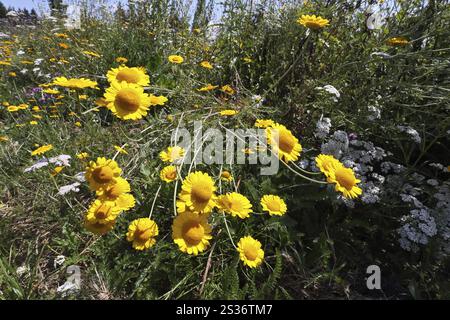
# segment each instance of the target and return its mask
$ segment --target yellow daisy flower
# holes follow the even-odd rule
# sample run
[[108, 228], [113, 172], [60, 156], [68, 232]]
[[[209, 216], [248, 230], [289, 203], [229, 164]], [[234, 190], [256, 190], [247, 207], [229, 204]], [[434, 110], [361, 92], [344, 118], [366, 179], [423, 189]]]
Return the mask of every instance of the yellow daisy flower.
[[302, 15], [297, 21], [299, 24], [311, 29], [316, 30], [320, 29], [328, 25], [329, 25], [329, 20], [315, 15]]
[[58, 166], [56, 167], [55, 167], [53, 171], [52, 170], [51, 174], [53, 177], [60, 173], [64, 168], [63, 166]]
[[89, 51], [82, 51], [82, 53], [89, 56], [98, 58], [102, 56], [101, 55], [95, 52]]
[[50, 145], [44, 145], [39, 147], [33, 151], [31, 153], [32, 156], [37, 155], [41, 155], [53, 149], [53, 145], [49, 144]]
[[335, 190], [342, 193], [344, 197], [351, 199], [357, 197], [362, 194], [362, 189], [357, 186], [357, 183], [361, 182], [361, 180], [357, 179], [352, 169], [346, 167], [342, 165], [334, 167], [334, 170], [330, 170], [327, 179], [329, 183], [335, 183]]
[[131, 209], [135, 206], [135, 199], [133, 195], [128, 193], [132, 191], [130, 185], [127, 180], [121, 177], [117, 177], [115, 183], [108, 186], [103, 189], [97, 190], [96, 193], [99, 199], [103, 201], [110, 201], [114, 203], [120, 210], [127, 211]]
[[165, 150], [161, 151], [159, 155], [160, 159], [165, 162], [170, 162], [172, 163], [184, 157], [185, 151], [184, 149], [178, 146], [173, 146], [175, 147], [169, 147]]
[[187, 210], [197, 213], [210, 213], [215, 206], [217, 197], [215, 194], [216, 188], [213, 179], [206, 173], [200, 171], [196, 171], [189, 174], [183, 181], [180, 194], [179, 192], [179, 201], [177, 201], [177, 205], [179, 212], [183, 212]]
[[211, 63], [207, 61], [202, 61], [200, 64], [201, 67], [208, 69], [213, 69], [213, 67]]
[[123, 81], [128, 83], [135, 84], [142, 86], [148, 86], [150, 83], [150, 79], [146, 72], [145, 68], [141, 67], [134, 67], [120, 66], [117, 68], [113, 68], [107, 72], [107, 78], [110, 83], [115, 82], [121, 82]]
[[263, 209], [263, 211], [267, 211], [272, 217], [274, 215], [281, 216], [285, 214], [287, 210], [287, 207], [283, 199], [282, 200], [279, 196], [273, 195], [264, 195], [261, 200], [260, 202]]
[[159, 235], [159, 230], [157, 224], [152, 220], [148, 218], [140, 218], [132, 221], [128, 228], [128, 231], [126, 235], [127, 241], [132, 242], [133, 249], [140, 250], [148, 249], [156, 243], [155, 237]]
[[124, 120], [134, 120], [141, 119], [142, 117], [147, 115], [147, 112], [151, 103], [150, 97], [146, 94], [141, 86], [124, 82], [113, 82], [109, 88], [105, 91], [104, 97], [107, 104], [107, 108], [112, 111], [114, 115]]
[[68, 79], [65, 77], [56, 77], [52, 83], [52, 85], [64, 87], [72, 89], [96, 88], [97, 88], [97, 83], [98, 82], [83, 78], [76, 79], [78, 78]]
[[302, 147], [297, 138], [284, 126], [280, 124], [276, 123], [272, 127], [266, 128], [267, 140], [268, 144], [272, 145], [272, 150], [277, 154], [279, 158], [287, 162], [292, 161], [296, 161], [299, 155], [302, 150]]
[[190, 254], [197, 255], [207, 249], [209, 245], [209, 240], [213, 239], [210, 234], [212, 230], [211, 226], [207, 223], [207, 216], [201, 216], [189, 211], [185, 211], [177, 216], [173, 221], [172, 230], [172, 237], [174, 241], [179, 247], [180, 251]]
[[221, 91], [222, 91], [227, 94], [232, 95], [236, 94], [235, 93], [235, 90], [230, 86], [229, 85], [225, 85], [221, 87]]
[[237, 216], [242, 219], [249, 218], [249, 213], [252, 213], [252, 205], [248, 199], [242, 194], [235, 192], [229, 193], [219, 196], [217, 203], [219, 209], [228, 213], [235, 217]]
[[183, 63], [184, 60], [183, 57], [182, 57], [178, 55], [170, 55], [168, 58], [169, 62], [177, 64], [179, 64]]
[[117, 57], [115, 60], [116, 62], [124, 64], [128, 62], [128, 59], [124, 57]]
[[320, 170], [323, 173], [328, 177], [332, 171], [334, 171], [337, 166], [342, 166], [342, 163], [331, 155], [319, 154], [315, 159], [316, 165]]
[[238, 112], [237, 110], [227, 109], [228, 110], [224, 110], [220, 111], [220, 115], [223, 116], [232, 116], [237, 114]]
[[90, 161], [89, 165], [86, 169], [85, 177], [89, 184], [89, 187], [94, 191], [105, 188], [116, 182], [117, 178], [121, 175], [122, 171], [118, 165], [116, 161], [102, 157], [98, 157], [96, 161]]
[[218, 85], [207, 84], [207, 85], [202, 87], [198, 89], [197, 90], [197, 91], [202, 92], [212, 91], [213, 90], [219, 87]]
[[222, 177], [220, 177], [222, 181], [226, 181], [230, 182], [234, 179], [233, 178], [232, 174], [228, 171], [224, 170], [223, 172], [222, 170], [221, 176]]
[[406, 38], [402, 37], [394, 37], [387, 40], [387, 44], [391, 46], [405, 46], [409, 44], [409, 42]]
[[90, 155], [86, 152], [83, 152], [76, 154], [76, 157], [81, 160], [87, 159], [89, 156]]
[[106, 234], [108, 232], [113, 229], [113, 228], [115, 224], [115, 220], [113, 220], [108, 223], [101, 223], [95, 220], [89, 221], [86, 218], [84, 222], [84, 227], [89, 231], [95, 234], [100, 235]]
[[273, 126], [276, 123], [272, 120], [268, 119], [257, 119], [255, 122], [254, 126], [260, 128], [265, 128]]
[[241, 259], [245, 265], [251, 268], [255, 268], [259, 266], [263, 262], [264, 256], [264, 252], [261, 247], [262, 247], [261, 243], [255, 239], [250, 236], [247, 236], [240, 239], [237, 245], [237, 250]]
[[160, 172], [160, 179], [166, 182], [171, 182], [176, 180], [177, 178], [177, 170], [175, 166], [165, 166]]
[[97, 198], [90, 206], [87, 212], [85, 217], [88, 222], [96, 222], [102, 224], [106, 224], [111, 222], [115, 220], [120, 213], [121, 212], [120, 208], [116, 207], [114, 202], [108, 201], [103, 201]]

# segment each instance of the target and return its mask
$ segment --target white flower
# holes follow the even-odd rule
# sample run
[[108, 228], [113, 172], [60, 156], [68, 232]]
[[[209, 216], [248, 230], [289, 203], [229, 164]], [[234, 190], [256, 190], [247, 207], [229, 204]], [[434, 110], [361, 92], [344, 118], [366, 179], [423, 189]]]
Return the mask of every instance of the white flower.
[[421, 139], [420, 135], [416, 130], [411, 127], [407, 126], [402, 126], [400, 125], [396, 127], [398, 128], [400, 132], [404, 132], [409, 135], [414, 142], [419, 144], [420, 142], [421, 144]]
[[36, 170], [49, 165], [49, 163], [47, 159], [46, 158], [42, 158], [35, 163], [29, 167], [25, 169], [24, 168], [24, 173], [31, 172], [35, 171]]
[[330, 131], [331, 125], [331, 119], [326, 117], [324, 118], [321, 117], [317, 122], [316, 125], [316, 129], [314, 135], [320, 139], [323, 139], [328, 136]]
[[27, 273], [29, 272], [29, 268], [26, 266], [25, 265], [18, 267], [16, 270], [16, 274], [20, 277], [21, 277]]
[[384, 23], [384, 19], [381, 14], [380, 12], [376, 12], [369, 16], [366, 22], [367, 28], [370, 30], [380, 29], [383, 25]]
[[330, 85], [326, 85], [322, 87], [317, 87], [314, 89], [320, 90], [324, 90], [329, 93], [335, 96], [333, 99], [336, 102], [339, 97], [340, 99], [340, 93], [334, 86]]
[[60, 187], [58, 191], [58, 195], [64, 195], [70, 192], [78, 192], [81, 190], [79, 189], [80, 183], [78, 182], [76, 182], [74, 183]]
[[70, 162], [71, 156], [69, 155], [65, 155], [63, 154], [58, 156], [50, 158], [48, 161], [57, 165], [58, 166], [70, 166]]
[[56, 267], [63, 265], [65, 261], [65, 256], [63, 255], [58, 255], [54, 260], [54, 268], [58, 268]]
[[371, 53], [371, 56], [378, 56], [384, 58], [391, 58], [392, 56], [384, 52], [375, 52]]
[[24, 55], [26, 53], [22, 50], [20, 50], [15, 54], [19, 56], [21, 55]]
[[37, 59], [35, 59], [34, 64], [35, 65], [37, 66], [41, 64], [44, 60], [45, 59], [39, 58]]

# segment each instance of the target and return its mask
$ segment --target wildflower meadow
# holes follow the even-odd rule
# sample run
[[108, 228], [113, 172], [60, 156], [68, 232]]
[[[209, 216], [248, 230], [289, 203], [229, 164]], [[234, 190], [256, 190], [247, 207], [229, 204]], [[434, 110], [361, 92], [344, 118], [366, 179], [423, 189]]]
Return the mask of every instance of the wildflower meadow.
[[0, 299], [248, 299], [450, 299], [450, 42], [450, 2], [443, 0], [272, 0], [174, 1], [34, 0], [32, 10], [0, 3]]

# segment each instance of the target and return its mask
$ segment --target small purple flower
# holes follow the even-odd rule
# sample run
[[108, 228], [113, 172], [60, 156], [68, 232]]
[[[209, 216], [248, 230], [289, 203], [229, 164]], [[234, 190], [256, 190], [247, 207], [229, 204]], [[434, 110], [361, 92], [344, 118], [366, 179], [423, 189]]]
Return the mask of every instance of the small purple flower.
[[358, 137], [356, 133], [350, 133], [348, 136], [349, 140], [356, 140]]

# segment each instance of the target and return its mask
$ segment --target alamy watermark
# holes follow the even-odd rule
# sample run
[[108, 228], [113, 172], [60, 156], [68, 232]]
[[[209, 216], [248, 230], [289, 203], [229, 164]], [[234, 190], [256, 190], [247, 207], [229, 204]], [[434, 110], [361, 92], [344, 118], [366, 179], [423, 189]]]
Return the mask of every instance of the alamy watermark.
[[[277, 173], [279, 168], [279, 159], [276, 153], [271, 150], [267, 145], [267, 141], [266, 130], [258, 128], [240, 129], [230, 129], [222, 127], [222, 129], [210, 128], [204, 131], [202, 121], [194, 121], [193, 133], [184, 127], [175, 129], [172, 133], [171, 140], [171, 145], [182, 147], [185, 151], [184, 157], [175, 162], [175, 164], [220, 164], [249, 164], [260, 165], [260, 175], [273, 175]], [[272, 143], [277, 143], [277, 140], [272, 140]]]

